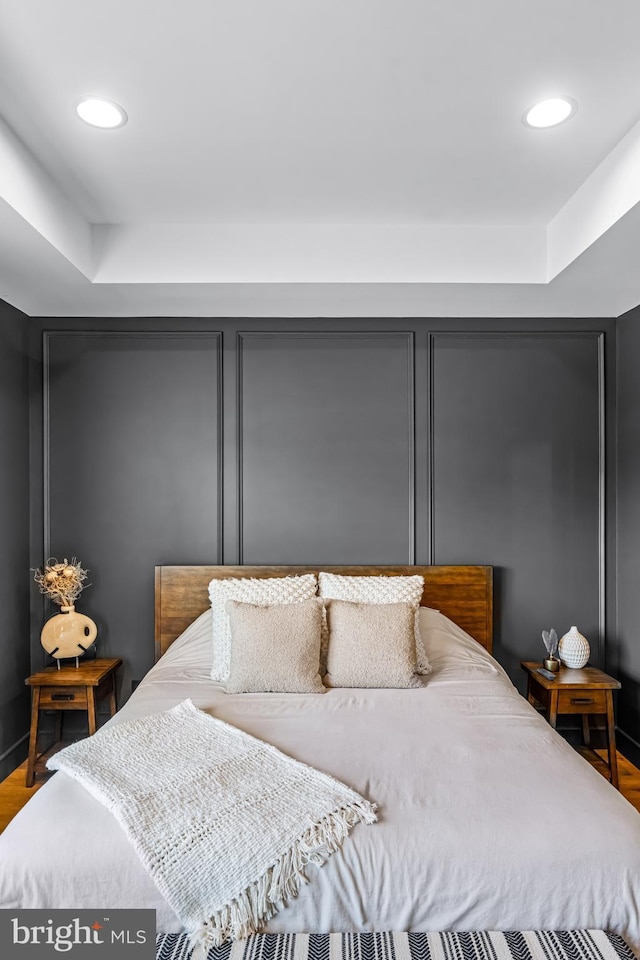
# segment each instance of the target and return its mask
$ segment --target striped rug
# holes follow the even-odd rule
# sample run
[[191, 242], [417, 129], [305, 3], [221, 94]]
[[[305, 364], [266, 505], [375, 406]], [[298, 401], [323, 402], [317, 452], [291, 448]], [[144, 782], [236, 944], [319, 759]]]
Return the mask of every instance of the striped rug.
[[[424, 933], [298, 934], [258, 934], [245, 939], [211, 948], [206, 960], [637, 960], [634, 953], [620, 936], [599, 930], [576, 930], [570, 931]], [[187, 960], [191, 952], [186, 934], [165, 934], [156, 937], [156, 960]]]

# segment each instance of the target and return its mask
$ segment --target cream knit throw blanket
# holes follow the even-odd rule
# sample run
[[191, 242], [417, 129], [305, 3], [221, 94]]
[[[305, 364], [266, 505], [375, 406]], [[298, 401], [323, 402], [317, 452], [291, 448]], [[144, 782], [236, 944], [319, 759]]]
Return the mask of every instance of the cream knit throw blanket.
[[197, 709], [189, 699], [166, 712], [109, 727], [56, 753], [48, 762], [48, 768], [61, 770], [81, 783], [115, 815], [162, 895], [174, 909], [200, 952], [227, 940], [252, 934], [289, 899], [296, 896], [308, 862], [320, 865], [341, 846], [353, 824], [375, 822], [375, 807], [348, 787], [328, 776], [282, 754], [279, 750]]

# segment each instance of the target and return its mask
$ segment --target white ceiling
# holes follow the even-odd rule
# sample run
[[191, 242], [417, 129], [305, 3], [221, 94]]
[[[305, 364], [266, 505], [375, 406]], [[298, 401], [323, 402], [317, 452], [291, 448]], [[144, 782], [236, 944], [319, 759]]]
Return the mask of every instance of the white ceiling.
[[[103, 5], [78, 0], [0, 0], [0, 296], [31, 315], [247, 315], [616, 316], [640, 303], [640, 6], [636, 0], [458, 0], [131, 0], [111, 0]], [[74, 103], [86, 94], [105, 96], [125, 106], [130, 122], [120, 130], [95, 130], [76, 119]], [[563, 94], [578, 100], [576, 117], [555, 129], [531, 130], [520, 121], [525, 109], [544, 97]]]

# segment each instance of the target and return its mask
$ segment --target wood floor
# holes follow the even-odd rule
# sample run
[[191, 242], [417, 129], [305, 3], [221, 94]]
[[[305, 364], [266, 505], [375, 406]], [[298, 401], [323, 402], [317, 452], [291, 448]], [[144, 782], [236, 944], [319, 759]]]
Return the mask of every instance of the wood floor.
[[[30, 788], [25, 787], [26, 761], [0, 784], [0, 832], [2, 832], [10, 821], [26, 803], [29, 799], [45, 781], [47, 775], [40, 772], [37, 776], [35, 785]], [[618, 752], [618, 762], [620, 791], [633, 806], [640, 813], [640, 770]], [[592, 764], [606, 777], [606, 770], [604, 762], [596, 762]], [[41, 758], [40, 763], [46, 758], [47, 754]], [[42, 769], [39, 764], [38, 770]]]
[[63, 742], [59, 742], [40, 754], [36, 767], [36, 780], [33, 786], [28, 789], [25, 785], [27, 764], [26, 760], [4, 780], [0, 784], [0, 834], [10, 821], [52, 774], [46, 771], [44, 765], [47, 758], [63, 746]]
[[[618, 752], [617, 753], [620, 792], [636, 809], [640, 814], [640, 770]], [[601, 762], [594, 762], [593, 765], [607, 778], [607, 768], [603, 759]], [[598, 751], [598, 754], [606, 755], [605, 751]], [[589, 762], [592, 762], [589, 756]]]

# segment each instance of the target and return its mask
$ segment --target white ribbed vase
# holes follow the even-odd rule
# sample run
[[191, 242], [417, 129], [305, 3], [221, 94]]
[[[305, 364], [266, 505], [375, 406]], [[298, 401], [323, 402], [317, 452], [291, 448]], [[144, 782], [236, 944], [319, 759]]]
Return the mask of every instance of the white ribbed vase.
[[560, 639], [558, 647], [558, 655], [564, 666], [571, 668], [580, 668], [585, 666], [589, 660], [590, 652], [590, 646], [588, 641], [578, 630], [576, 626], [571, 626], [570, 630]]

